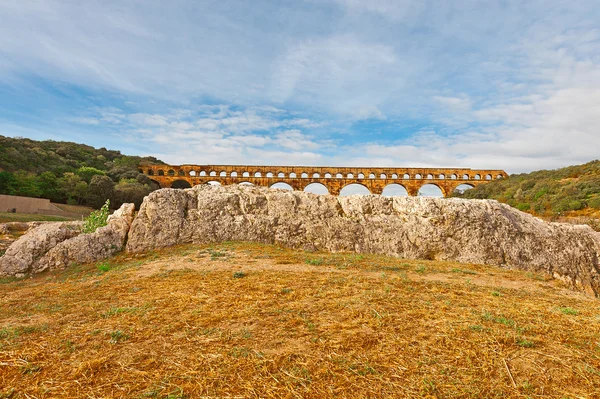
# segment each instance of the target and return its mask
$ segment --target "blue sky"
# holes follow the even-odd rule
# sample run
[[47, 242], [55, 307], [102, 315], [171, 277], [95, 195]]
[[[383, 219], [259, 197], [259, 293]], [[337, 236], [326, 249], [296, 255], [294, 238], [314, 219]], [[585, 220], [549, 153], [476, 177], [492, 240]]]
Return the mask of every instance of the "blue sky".
[[406, 0], [182, 1], [109, 1], [1, 0], [0, 5], [0, 135], [81, 142], [137, 155], [152, 155], [171, 163], [421, 166], [500, 168], [512, 173], [565, 166], [600, 158], [600, 8], [595, 1], [410, 1]]

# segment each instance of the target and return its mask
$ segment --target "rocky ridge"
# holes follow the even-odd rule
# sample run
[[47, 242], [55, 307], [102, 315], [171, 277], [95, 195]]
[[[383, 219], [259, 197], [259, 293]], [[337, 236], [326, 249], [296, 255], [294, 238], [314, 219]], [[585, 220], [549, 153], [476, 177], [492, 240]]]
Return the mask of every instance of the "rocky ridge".
[[546, 222], [493, 200], [468, 200], [449, 198], [361, 196], [339, 197], [250, 186], [215, 186], [203, 185], [184, 190], [163, 189], [152, 193], [145, 199], [132, 225], [128, 238], [127, 251], [137, 252], [184, 243], [204, 243], [226, 241], [254, 241], [307, 250], [340, 251], [381, 254], [413, 259], [451, 260], [460, 262], [484, 264], [549, 273], [570, 283], [573, 288], [600, 296], [600, 235], [589, 227]]
[[[17, 241], [0, 260], [0, 274], [30, 273], [67, 266], [71, 262], [89, 262], [109, 256], [122, 248], [125, 242], [127, 252], [138, 252], [185, 243], [205, 243], [225, 241], [250, 241], [268, 243], [307, 250], [338, 251], [381, 254], [413, 259], [449, 260], [544, 272], [566, 281], [574, 288], [600, 296], [600, 234], [588, 227], [545, 222], [496, 201], [409, 197], [356, 196], [338, 197], [249, 186], [217, 186], [201, 185], [187, 190], [165, 189], [155, 191], [145, 198], [137, 216], [133, 220], [133, 206], [117, 211], [108, 226], [94, 233], [67, 238], [53, 245], [47, 244], [18, 267], [14, 266], [19, 254], [42, 233], [39, 227]], [[53, 224], [55, 231], [62, 231], [59, 224]]]

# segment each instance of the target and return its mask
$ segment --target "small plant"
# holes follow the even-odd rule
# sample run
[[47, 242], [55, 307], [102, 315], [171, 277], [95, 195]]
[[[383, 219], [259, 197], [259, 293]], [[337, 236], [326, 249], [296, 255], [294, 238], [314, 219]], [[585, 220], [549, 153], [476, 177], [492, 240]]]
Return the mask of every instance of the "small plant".
[[246, 277], [247, 274], [242, 271], [238, 271], [233, 274], [233, 278], [241, 278]]
[[483, 327], [480, 325], [470, 325], [469, 328], [470, 329], [473, 331], [475, 331], [479, 332], [483, 330]]
[[502, 293], [498, 291], [495, 291], [495, 290], [491, 292], [491, 295], [497, 297], [501, 297], [502, 295]]
[[558, 309], [564, 314], [569, 315], [577, 315], [579, 312], [576, 310], [572, 308], [568, 307], [562, 307]]
[[415, 270], [418, 273], [424, 273], [426, 269], [424, 265], [418, 265]]
[[122, 341], [129, 339], [129, 335], [120, 330], [116, 330], [110, 333], [110, 341], [108, 341], [112, 344], [116, 344]]
[[98, 263], [97, 268], [98, 270], [103, 273], [107, 272], [111, 269], [111, 265], [107, 262], [104, 262], [99, 264]]
[[305, 263], [316, 266], [322, 265], [324, 260], [322, 259], [324, 258], [316, 258], [314, 259], [307, 259], [306, 258]]
[[519, 338], [516, 342], [519, 346], [527, 348], [530, 348], [534, 346], [534, 344], [533, 342], [523, 338]]
[[281, 291], [282, 294], [288, 294], [292, 292], [292, 289], [290, 288], [283, 288]]
[[107, 221], [109, 214], [110, 200], [107, 199], [104, 205], [98, 210], [92, 211], [88, 217], [84, 219], [83, 233], [85, 234], [92, 233], [100, 227], [107, 225]]

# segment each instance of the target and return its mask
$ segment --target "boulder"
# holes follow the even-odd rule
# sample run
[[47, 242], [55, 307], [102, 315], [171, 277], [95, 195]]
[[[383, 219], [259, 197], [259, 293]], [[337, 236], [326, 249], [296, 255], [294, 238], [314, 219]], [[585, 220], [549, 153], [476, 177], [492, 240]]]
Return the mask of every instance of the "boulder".
[[276, 244], [298, 249], [382, 254], [412, 259], [433, 259], [493, 265], [502, 267], [545, 272], [568, 282], [575, 288], [600, 296], [600, 234], [588, 227], [546, 222], [493, 200], [470, 200], [451, 198], [360, 196], [338, 197], [249, 186], [217, 186], [201, 185], [187, 190], [165, 189], [155, 191], [146, 197], [131, 227], [126, 248], [133, 253], [183, 243], [205, 243], [225, 241], [251, 241]]
[[82, 234], [83, 222], [69, 222], [45, 223], [31, 230], [14, 242], [7, 250], [4, 256], [0, 257], [0, 275], [13, 276], [38, 273], [48, 269], [63, 268], [74, 262], [79, 263], [91, 262], [106, 258], [123, 249], [129, 228], [133, 219], [135, 208], [133, 204], [124, 204], [109, 217], [107, 225], [98, 229], [94, 233]]
[[83, 226], [83, 222], [54, 222], [42, 224], [34, 228], [11, 244], [0, 259], [0, 275], [14, 276], [14, 275], [30, 273], [34, 265], [53, 247], [62, 242], [80, 234]]
[[38, 273], [48, 269], [52, 270], [65, 268], [72, 263], [89, 263], [110, 257], [123, 249], [129, 229], [134, 218], [135, 208], [134, 204], [123, 204], [119, 209], [109, 216], [106, 226], [98, 228], [95, 232], [87, 234], [82, 234], [69, 240], [64, 241], [58, 244], [47, 252], [33, 267], [32, 272]]

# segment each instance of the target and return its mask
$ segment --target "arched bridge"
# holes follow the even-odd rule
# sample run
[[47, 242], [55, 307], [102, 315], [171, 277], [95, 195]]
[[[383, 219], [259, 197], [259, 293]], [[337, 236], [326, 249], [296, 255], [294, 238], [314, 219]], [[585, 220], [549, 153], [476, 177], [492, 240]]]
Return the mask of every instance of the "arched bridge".
[[214, 182], [224, 185], [239, 183], [250, 183], [254, 185], [270, 187], [277, 183], [286, 183], [296, 190], [304, 190], [309, 184], [318, 183], [326, 187], [330, 194], [339, 196], [341, 189], [351, 184], [358, 184], [364, 186], [373, 194], [381, 194], [387, 185], [396, 184], [403, 186], [409, 195], [416, 196], [424, 185], [431, 184], [440, 188], [444, 196], [451, 194], [459, 185], [466, 184], [473, 187], [493, 180], [509, 177], [503, 170], [489, 170], [422, 168], [386, 168], [364, 167], [314, 167], [292, 166], [252, 166], [230, 165], [161, 165], [140, 165], [139, 171], [163, 187], [189, 187], [200, 184]]

